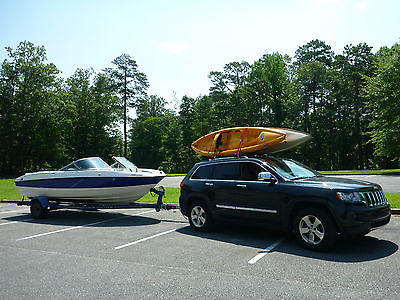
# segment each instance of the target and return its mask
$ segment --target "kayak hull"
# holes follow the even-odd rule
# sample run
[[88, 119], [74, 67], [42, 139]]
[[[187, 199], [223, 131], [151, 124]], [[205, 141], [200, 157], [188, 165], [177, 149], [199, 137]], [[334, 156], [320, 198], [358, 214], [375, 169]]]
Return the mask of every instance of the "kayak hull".
[[208, 134], [193, 142], [191, 146], [194, 151], [205, 157], [221, 157], [232, 156], [241, 154], [260, 153], [274, 153], [292, 148], [310, 139], [311, 136], [302, 132], [294, 130], [279, 128], [255, 127], [236, 127], [232, 128], [222, 129]]

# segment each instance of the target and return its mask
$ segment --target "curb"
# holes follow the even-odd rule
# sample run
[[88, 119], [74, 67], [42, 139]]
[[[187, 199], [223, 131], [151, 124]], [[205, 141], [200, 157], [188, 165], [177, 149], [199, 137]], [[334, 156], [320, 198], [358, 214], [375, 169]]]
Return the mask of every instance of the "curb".
[[400, 215], [400, 209], [392, 208], [391, 210], [391, 214], [394, 215]]

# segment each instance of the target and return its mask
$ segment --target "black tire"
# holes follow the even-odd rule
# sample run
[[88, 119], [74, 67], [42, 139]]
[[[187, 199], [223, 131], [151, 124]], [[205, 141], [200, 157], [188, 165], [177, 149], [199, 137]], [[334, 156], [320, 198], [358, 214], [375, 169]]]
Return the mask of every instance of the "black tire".
[[332, 246], [336, 242], [338, 235], [335, 225], [330, 215], [324, 211], [320, 209], [314, 208], [307, 208], [299, 212], [295, 218], [294, 223], [294, 229], [297, 239], [303, 247], [316, 251], [320, 251], [325, 250]]
[[198, 231], [206, 231], [210, 230], [213, 226], [213, 222], [212, 217], [209, 210], [207, 206], [204, 202], [200, 201], [194, 201], [191, 205], [190, 207], [188, 216], [190, 225], [193, 230]]
[[38, 200], [32, 200], [31, 203], [30, 208], [31, 216], [35, 219], [42, 219], [46, 217], [47, 216], [48, 210], [47, 209], [42, 207], [41, 202]]

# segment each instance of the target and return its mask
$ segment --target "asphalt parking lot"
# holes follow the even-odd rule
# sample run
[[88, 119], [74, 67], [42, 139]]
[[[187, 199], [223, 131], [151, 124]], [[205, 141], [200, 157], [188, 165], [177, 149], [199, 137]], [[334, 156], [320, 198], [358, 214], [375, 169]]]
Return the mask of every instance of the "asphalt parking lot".
[[317, 253], [301, 249], [291, 236], [256, 228], [244, 228], [240, 226], [223, 226], [211, 233], [194, 233], [178, 210], [157, 212], [150, 209], [113, 210], [94, 212], [66, 211], [53, 211], [46, 220], [31, 220], [28, 208], [11, 205], [0, 205], [0, 256], [1, 262], [0, 299], [21, 299], [25, 298], [58, 299], [146, 298], [150, 299], [167, 298], [211, 298], [215, 299], [250, 298], [307, 298], [400, 299], [399, 279], [400, 261], [399, 249], [400, 239], [400, 217], [393, 217], [388, 225], [356, 241], [340, 241], [329, 253]]

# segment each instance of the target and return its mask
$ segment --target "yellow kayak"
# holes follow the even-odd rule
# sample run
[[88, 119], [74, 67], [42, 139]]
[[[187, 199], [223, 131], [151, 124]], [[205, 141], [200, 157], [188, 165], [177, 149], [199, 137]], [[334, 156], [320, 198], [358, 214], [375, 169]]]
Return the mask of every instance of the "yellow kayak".
[[219, 157], [232, 156], [236, 154], [242, 154], [260, 152], [268, 152], [268, 147], [281, 143], [285, 140], [286, 134], [281, 131], [273, 129], [260, 127], [238, 127], [232, 128], [222, 129], [208, 134], [193, 142], [191, 146], [193, 150], [203, 156], [210, 157]]

